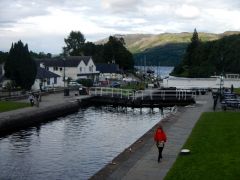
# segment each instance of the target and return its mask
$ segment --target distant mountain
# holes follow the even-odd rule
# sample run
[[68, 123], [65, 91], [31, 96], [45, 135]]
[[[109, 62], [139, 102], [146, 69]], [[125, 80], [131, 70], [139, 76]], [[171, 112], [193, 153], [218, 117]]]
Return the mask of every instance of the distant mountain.
[[[117, 34], [113, 36], [120, 37], [124, 38], [126, 45], [127, 49], [134, 54], [135, 65], [159, 65], [166, 66], [176, 66], [181, 60], [185, 52], [187, 45], [190, 41], [193, 33], [185, 32], [180, 33], [166, 33], [154, 35], [155, 34], [129, 34], [123, 35]], [[221, 34], [205, 33], [198, 33], [199, 37], [202, 41], [211, 41], [216, 40], [220, 38], [234, 34], [240, 34], [240, 32], [236, 31], [228, 31]], [[103, 44], [107, 42], [108, 38], [101, 40], [96, 42], [96, 44]]]

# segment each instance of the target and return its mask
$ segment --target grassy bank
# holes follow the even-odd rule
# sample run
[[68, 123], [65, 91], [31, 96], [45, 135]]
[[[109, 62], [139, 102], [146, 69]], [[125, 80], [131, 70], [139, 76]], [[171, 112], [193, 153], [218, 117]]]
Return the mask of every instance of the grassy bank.
[[26, 107], [30, 106], [29, 103], [12, 102], [10, 102], [12, 101], [0, 101], [0, 112], [10, 111], [13, 110]]
[[240, 88], [234, 88], [234, 92], [237, 94], [240, 94]]
[[205, 113], [203, 114], [193, 130], [184, 147], [191, 150], [191, 155], [179, 155], [175, 163], [165, 178], [165, 180], [178, 180], [182, 179], [186, 180], [190, 179], [194, 180], [199, 179], [207, 179], [216, 180], [223, 179], [232, 180], [239, 179], [240, 175], [240, 166], [239, 168], [240, 160], [240, 112], [213, 112], [211, 113]]

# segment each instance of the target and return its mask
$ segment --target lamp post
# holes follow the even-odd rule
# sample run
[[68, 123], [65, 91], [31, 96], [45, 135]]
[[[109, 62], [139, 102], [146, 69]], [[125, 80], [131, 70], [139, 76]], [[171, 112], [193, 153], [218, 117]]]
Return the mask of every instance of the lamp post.
[[223, 74], [221, 74], [220, 79], [220, 92], [222, 95], [222, 91], [224, 83], [223, 79], [223, 77], [224, 79]]
[[222, 93], [224, 82], [223, 77], [224, 79], [224, 61], [222, 53], [221, 55], [221, 59], [222, 71], [220, 77], [220, 100], [222, 100], [222, 95], [223, 91]]
[[63, 69], [64, 67], [63, 72], [63, 76], [64, 88], [65, 90], [65, 62], [66, 58], [64, 57], [62, 58], [63, 62]]

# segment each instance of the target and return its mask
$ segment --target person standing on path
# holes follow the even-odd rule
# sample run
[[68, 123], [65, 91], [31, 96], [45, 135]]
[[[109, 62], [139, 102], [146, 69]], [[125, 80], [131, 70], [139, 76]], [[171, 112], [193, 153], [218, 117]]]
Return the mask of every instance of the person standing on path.
[[28, 98], [31, 106], [35, 105], [34, 104], [34, 97], [33, 93], [30, 93]]
[[163, 130], [162, 126], [160, 125], [157, 129], [154, 135], [154, 139], [156, 143], [159, 153], [158, 156], [158, 163], [160, 163], [160, 161], [162, 158], [162, 153], [165, 143], [167, 139], [165, 132]]

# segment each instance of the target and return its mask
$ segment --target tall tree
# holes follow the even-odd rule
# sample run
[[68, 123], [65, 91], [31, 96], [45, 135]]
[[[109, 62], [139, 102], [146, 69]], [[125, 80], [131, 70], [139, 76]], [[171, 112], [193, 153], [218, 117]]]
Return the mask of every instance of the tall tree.
[[0, 51], [0, 64], [6, 61], [8, 54], [9, 53]]
[[194, 63], [197, 63], [193, 61], [195, 61], [195, 56], [194, 58], [195, 52], [196, 50], [200, 43], [200, 42], [196, 28], [195, 28], [192, 36], [190, 44], [188, 45], [186, 51], [183, 61], [184, 67], [182, 68], [185, 68], [187, 73], [186, 74], [186, 75], [191, 77], [192, 69], [193, 71], [192, 67]]
[[226, 36], [221, 39], [215, 41], [207, 42], [201, 42], [194, 51], [192, 55], [193, 62], [190, 69], [184, 69], [185, 65], [183, 61], [178, 67], [174, 69], [173, 75], [179, 76], [188, 75], [187, 77], [209, 77], [213, 75], [220, 75], [226, 73], [235, 73], [239, 74], [240, 70], [240, 35], [232, 35], [230, 36]]
[[66, 44], [66, 47], [63, 47], [63, 51], [64, 55], [68, 55], [75, 56], [83, 55], [83, 47], [85, 42], [85, 38], [83, 34], [79, 31], [71, 31], [69, 36], [65, 39], [64, 40]]
[[124, 40], [123, 38], [119, 38], [111, 36], [110, 35], [109, 40], [105, 45], [104, 43], [104, 50], [103, 54], [105, 61], [109, 62], [113, 62], [113, 61], [118, 64], [119, 64], [120, 67], [124, 69], [133, 69], [134, 63], [133, 57], [131, 53], [125, 48], [124, 44]]
[[21, 41], [17, 41], [19, 42], [12, 44], [11, 48], [4, 67], [5, 71], [5, 76], [15, 82], [16, 86], [20, 86], [23, 89], [30, 90], [32, 85], [34, 84], [35, 79], [37, 72], [37, 67], [35, 62], [31, 57], [28, 48], [28, 44], [24, 45]]

